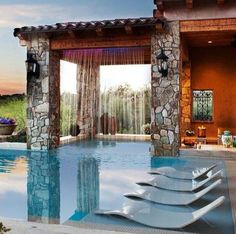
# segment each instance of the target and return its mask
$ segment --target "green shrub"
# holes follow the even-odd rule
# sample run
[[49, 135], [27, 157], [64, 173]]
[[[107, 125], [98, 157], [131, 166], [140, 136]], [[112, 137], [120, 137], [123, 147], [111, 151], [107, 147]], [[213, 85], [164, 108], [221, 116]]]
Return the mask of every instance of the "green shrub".
[[0, 99], [0, 115], [1, 117], [12, 118], [16, 120], [17, 126], [17, 131], [21, 131], [21, 130], [25, 129], [26, 123], [26, 98], [8, 98], [6, 99]]

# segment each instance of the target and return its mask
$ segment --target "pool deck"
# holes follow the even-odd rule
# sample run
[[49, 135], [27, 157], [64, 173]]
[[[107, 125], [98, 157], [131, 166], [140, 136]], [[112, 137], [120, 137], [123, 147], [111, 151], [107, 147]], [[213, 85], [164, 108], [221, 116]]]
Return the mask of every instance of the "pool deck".
[[[183, 234], [188, 232], [154, 229], [149, 230], [146, 228], [134, 228], [109, 226], [102, 225], [96, 224], [97, 225], [85, 224], [75, 224], [71, 223], [70, 226], [66, 225], [46, 224], [27, 222], [28, 221], [9, 219], [0, 217], [0, 221], [7, 227], [11, 228], [11, 231], [6, 233], [13, 234], [17, 234], [21, 233], [30, 234], [73, 234], [77, 233], [88, 234], [119, 234], [124, 233], [149, 234], [153, 233], [162, 234]], [[191, 149], [185, 148], [180, 150], [180, 157], [189, 157], [194, 156], [210, 158], [219, 158], [224, 159], [227, 172], [228, 176], [228, 185], [234, 222], [236, 225], [236, 175], [236, 148], [224, 148], [218, 145], [202, 145], [201, 149]], [[10, 149], [17, 145], [11, 144]], [[22, 149], [23, 145], [18, 146]], [[0, 149], [2, 144], [4, 144], [0, 142]]]
[[231, 148], [226, 148], [221, 145], [215, 145], [207, 144], [203, 144], [202, 146], [201, 144], [201, 149], [189, 148], [183, 148], [183, 146], [180, 150], [180, 156], [189, 156], [206, 157], [210, 157], [224, 159], [236, 159], [236, 148], [230, 147]]

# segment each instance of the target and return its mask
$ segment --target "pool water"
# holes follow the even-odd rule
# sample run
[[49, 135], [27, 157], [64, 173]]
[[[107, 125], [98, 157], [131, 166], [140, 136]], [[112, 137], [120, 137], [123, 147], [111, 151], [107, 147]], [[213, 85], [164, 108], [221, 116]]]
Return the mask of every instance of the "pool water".
[[74, 222], [78, 223], [114, 225], [125, 225], [140, 228], [144, 228], [144, 226], [121, 218], [100, 216], [93, 213], [93, 209], [119, 209], [125, 204], [130, 204], [138, 202], [124, 197], [123, 194], [134, 191], [140, 187], [135, 182], [153, 177], [146, 172], [152, 167], [169, 166], [173, 166], [180, 169], [184, 168], [189, 169], [199, 167], [207, 167], [217, 162], [217, 169], [223, 169], [223, 173], [222, 184], [210, 192], [197, 202], [188, 207], [172, 207], [155, 204], [154, 205], [161, 209], [170, 209], [174, 211], [181, 210], [185, 211], [197, 209], [222, 195], [226, 197], [224, 204], [208, 214], [202, 219], [194, 224], [184, 229], [190, 232], [193, 230], [203, 233], [234, 233], [232, 215], [227, 185], [227, 181], [224, 162], [216, 159], [200, 159], [196, 157], [175, 158], [167, 157], [150, 157], [149, 152], [150, 143], [146, 142], [89, 141], [83, 141], [61, 147], [59, 149], [47, 152], [3, 150], [0, 150], [0, 216], [4, 217], [13, 218], [50, 223], [63, 223], [70, 224]]

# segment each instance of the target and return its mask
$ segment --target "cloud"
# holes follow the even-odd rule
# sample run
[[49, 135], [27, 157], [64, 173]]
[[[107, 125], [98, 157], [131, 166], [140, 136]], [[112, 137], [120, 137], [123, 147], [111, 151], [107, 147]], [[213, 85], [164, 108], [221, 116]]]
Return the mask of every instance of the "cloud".
[[60, 19], [63, 12], [63, 8], [62, 7], [58, 7], [48, 4], [42, 4], [38, 5], [36, 4], [32, 5], [13, 4], [9, 5], [0, 5], [1, 16], [0, 23], [0, 27], [4, 28], [11, 27], [21, 27], [27, 25], [32, 25], [36, 24], [45, 23], [48, 21], [50, 21], [54, 18], [56, 18]]
[[[7, 28], [12, 27], [10, 28], [19, 27], [32, 25], [47, 24], [51, 24], [59, 22], [72, 21], [77, 20], [78, 16], [84, 20], [93, 12], [89, 8], [89, 6], [79, 6], [67, 5], [39, 4], [32, 4], [28, 5], [24, 4], [16, 4], [2, 5], [0, 4], [1, 19], [0, 20], [0, 28]], [[89, 11], [89, 15], [88, 14]]]
[[[99, 1], [92, 2], [88, 2], [84, 1], [79, 4], [75, 2], [70, 4], [66, 2], [58, 4], [58, 2], [50, 3], [33, 4], [35, 3], [27, 4], [0, 4], [0, 10], [1, 14], [0, 23], [0, 28], [12, 28], [33, 25], [47, 24], [51, 24], [59, 22], [78, 21], [84, 21], [97, 20], [128, 17], [140, 17], [141, 12], [137, 11], [138, 12], [134, 11], [127, 6], [130, 6], [123, 3], [122, 7], [116, 7], [110, 4], [100, 4]], [[139, 4], [141, 8], [144, 4]], [[146, 12], [146, 10], [143, 11]]]

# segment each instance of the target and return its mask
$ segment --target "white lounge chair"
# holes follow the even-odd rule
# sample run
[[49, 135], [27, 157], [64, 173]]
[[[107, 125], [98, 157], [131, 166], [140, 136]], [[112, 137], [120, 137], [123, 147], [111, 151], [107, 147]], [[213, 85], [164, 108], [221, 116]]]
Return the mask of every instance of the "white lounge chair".
[[218, 179], [218, 180], [202, 190], [196, 193], [188, 192], [180, 192], [161, 189], [155, 187], [149, 186], [143, 186], [138, 190], [136, 192], [123, 194], [125, 197], [130, 198], [139, 198], [162, 204], [169, 205], [188, 205], [192, 203], [200, 198], [221, 183], [221, 179]]
[[212, 170], [212, 169], [216, 167], [216, 164], [213, 165], [209, 167], [203, 168], [198, 168], [191, 171], [181, 171], [176, 169], [172, 167], [162, 167], [154, 169], [153, 169], [148, 173], [153, 174], [158, 174], [166, 176], [171, 178], [182, 179], [197, 179], [203, 176], [208, 175], [206, 174]]
[[216, 177], [221, 175], [222, 171], [221, 170], [219, 171], [205, 179], [201, 181], [193, 180], [183, 180], [175, 179], [163, 176], [164, 175], [157, 175], [152, 179], [145, 181], [136, 182], [138, 183], [136, 184], [143, 185], [148, 185], [164, 189], [178, 191], [193, 191], [201, 187], [208, 182]]
[[220, 205], [224, 202], [224, 196], [219, 197], [219, 198], [202, 208], [193, 212], [176, 212], [165, 210], [159, 209], [150, 203], [142, 202], [137, 202], [131, 206], [125, 206], [120, 210], [113, 210], [109, 211], [99, 210], [94, 213], [98, 214], [111, 215], [116, 215], [121, 216], [136, 222], [149, 226], [157, 228], [175, 229], [182, 228], [198, 220], [204, 215]]

